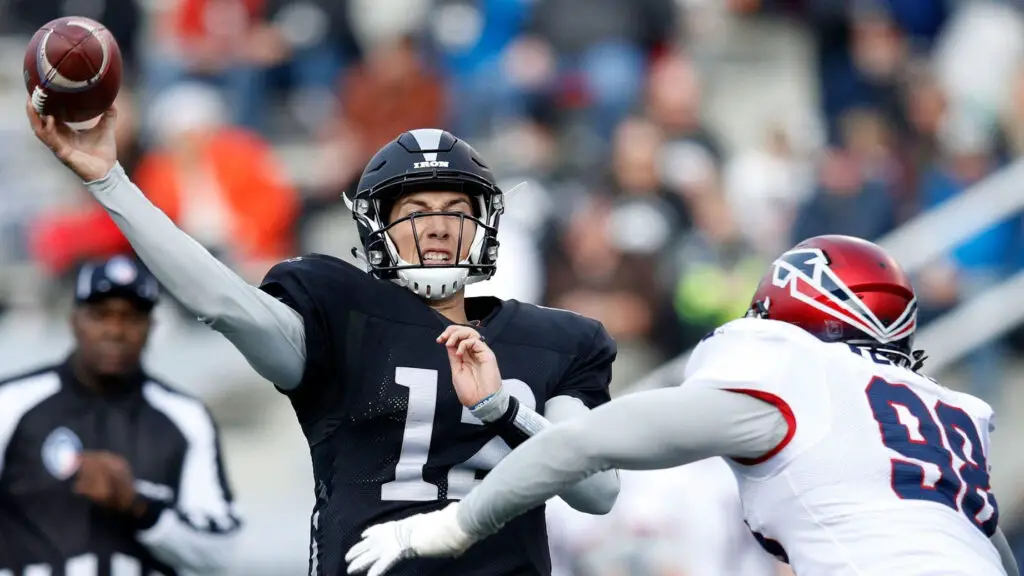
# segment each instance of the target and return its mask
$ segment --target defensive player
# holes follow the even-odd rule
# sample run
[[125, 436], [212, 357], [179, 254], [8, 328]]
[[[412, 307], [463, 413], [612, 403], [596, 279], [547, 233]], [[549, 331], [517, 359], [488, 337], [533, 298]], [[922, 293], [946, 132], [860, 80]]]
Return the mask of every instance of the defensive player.
[[973, 576], [1018, 575], [1015, 562], [998, 527], [998, 505], [989, 485], [988, 450], [993, 411], [983, 400], [945, 388], [918, 372], [924, 355], [912, 349], [917, 305], [911, 282], [895, 260], [874, 244], [850, 237], [826, 236], [807, 240], [778, 258], [756, 292], [749, 317], [728, 323], [705, 338], [688, 361], [683, 386], [625, 396], [577, 420], [553, 428], [524, 444], [502, 463], [465, 500], [438, 512], [374, 526], [347, 555], [351, 574], [366, 570], [377, 576], [403, 557], [457, 555], [480, 539], [588, 474], [609, 469], [661, 469], [715, 456], [726, 457], [738, 480], [746, 522], [766, 549], [790, 563], [795, 573], [816, 576]]
[[[291, 259], [274, 266], [259, 289], [249, 285], [182, 232], [135, 187], [115, 161], [114, 109], [93, 129], [77, 133], [50, 117], [40, 118], [29, 106], [27, 113], [36, 135], [76, 174], [111, 215], [144, 262], [172, 295], [235, 345], [255, 369], [289, 397], [310, 446], [317, 497], [311, 520], [310, 575], [344, 573], [343, 553], [370, 524], [444, 507], [448, 501], [461, 499], [512, 448], [555, 421], [571, 419], [606, 401], [616, 347], [600, 323], [571, 313], [490, 298], [463, 298], [463, 286], [493, 275], [497, 256], [496, 232], [505, 199], [486, 164], [469, 145], [443, 130], [424, 129], [403, 133], [371, 158], [350, 201], [370, 275], [337, 258], [319, 255]], [[422, 560], [403, 567], [402, 573], [418, 575], [543, 575], [551, 572], [543, 512], [540, 508], [510, 523], [472, 552], [456, 560]], [[578, 511], [607, 513], [618, 494], [618, 476], [611, 470], [559, 492]]]

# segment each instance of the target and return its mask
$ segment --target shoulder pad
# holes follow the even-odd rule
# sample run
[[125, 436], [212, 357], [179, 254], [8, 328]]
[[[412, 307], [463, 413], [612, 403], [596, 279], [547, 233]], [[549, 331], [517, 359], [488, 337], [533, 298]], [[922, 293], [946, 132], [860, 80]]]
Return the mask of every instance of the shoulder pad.
[[358, 274], [364, 276], [369, 275], [350, 263], [333, 256], [318, 254], [309, 254], [284, 260], [272, 267], [265, 277], [262, 284], [272, 282], [276, 278], [287, 275], [322, 277], [327, 278], [342, 274], [346, 276], [352, 276]]
[[376, 279], [348, 262], [332, 256], [317, 254], [311, 254], [282, 261], [269, 270], [259, 287], [279, 299], [283, 297], [295, 299], [304, 294], [315, 299], [331, 299], [342, 294], [351, 297], [355, 287], [375, 283]]
[[706, 339], [716, 335], [727, 334], [740, 334], [753, 339], [780, 340], [793, 340], [805, 342], [820, 342], [816, 337], [804, 330], [794, 325], [788, 323], [772, 320], [753, 318], [741, 318], [729, 322], [721, 326], [704, 338]]
[[954, 391], [960, 408], [965, 411], [978, 422], [980, 430], [990, 432], [994, 430], [995, 426], [995, 414], [994, 409], [988, 402], [970, 394], [964, 392]]
[[600, 338], [598, 332], [604, 333], [606, 338], [610, 340], [599, 321], [571, 311], [519, 302], [519, 321], [539, 344], [555, 350], [576, 351], [582, 345], [587, 345], [596, 338]]
[[684, 375], [687, 380], [699, 372], [728, 380], [754, 380], [767, 373], [785, 368], [796, 351], [812, 344], [821, 344], [814, 336], [793, 325], [764, 319], [744, 318], [729, 322], [704, 337], [691, 354], [687, 362]]

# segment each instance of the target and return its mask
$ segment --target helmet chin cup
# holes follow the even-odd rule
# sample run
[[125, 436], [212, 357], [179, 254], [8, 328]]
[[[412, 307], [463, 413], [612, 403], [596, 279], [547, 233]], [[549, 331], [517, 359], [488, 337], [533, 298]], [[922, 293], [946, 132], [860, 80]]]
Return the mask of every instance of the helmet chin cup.
[[465, 287], [469, 274], [468, 268], [445, 267], [425, 267], [405, 268], [398, 270], [397, 277], [392, 281], [411, 291], [421, 298], [428, 300], [444, 300], [452, 297]]

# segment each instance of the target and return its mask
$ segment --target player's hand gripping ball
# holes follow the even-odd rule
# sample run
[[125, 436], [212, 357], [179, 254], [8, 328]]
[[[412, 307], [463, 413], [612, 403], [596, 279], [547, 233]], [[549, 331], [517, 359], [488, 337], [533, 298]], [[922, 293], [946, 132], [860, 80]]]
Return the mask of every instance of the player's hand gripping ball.
[[36, 112], [66, 123], [84, 122], [98, 117], [111, 107], [119, 92], [122, 75], [122, 56], [116, 40], [102, 24], [88, 18], [71, 16], [54, 20], [41, 27], [33, 36], [25, 53], [23, 70], [26, 86]]

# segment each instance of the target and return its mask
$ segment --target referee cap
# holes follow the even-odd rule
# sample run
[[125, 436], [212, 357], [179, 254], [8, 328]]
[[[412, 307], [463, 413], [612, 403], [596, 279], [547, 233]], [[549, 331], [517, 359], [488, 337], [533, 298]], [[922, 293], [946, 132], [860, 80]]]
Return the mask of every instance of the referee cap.
[[123, 298], [131, 301], [142, 309], [151, 310], [159, 299], [159, 288], [156, 279], [143, 267], [134, 260], [125, 256], [116, 256], [106, 261], [86, 263], [79, 272], [76, 287], [75, 300], [80, 304], [96, 302], [111, 298]]

